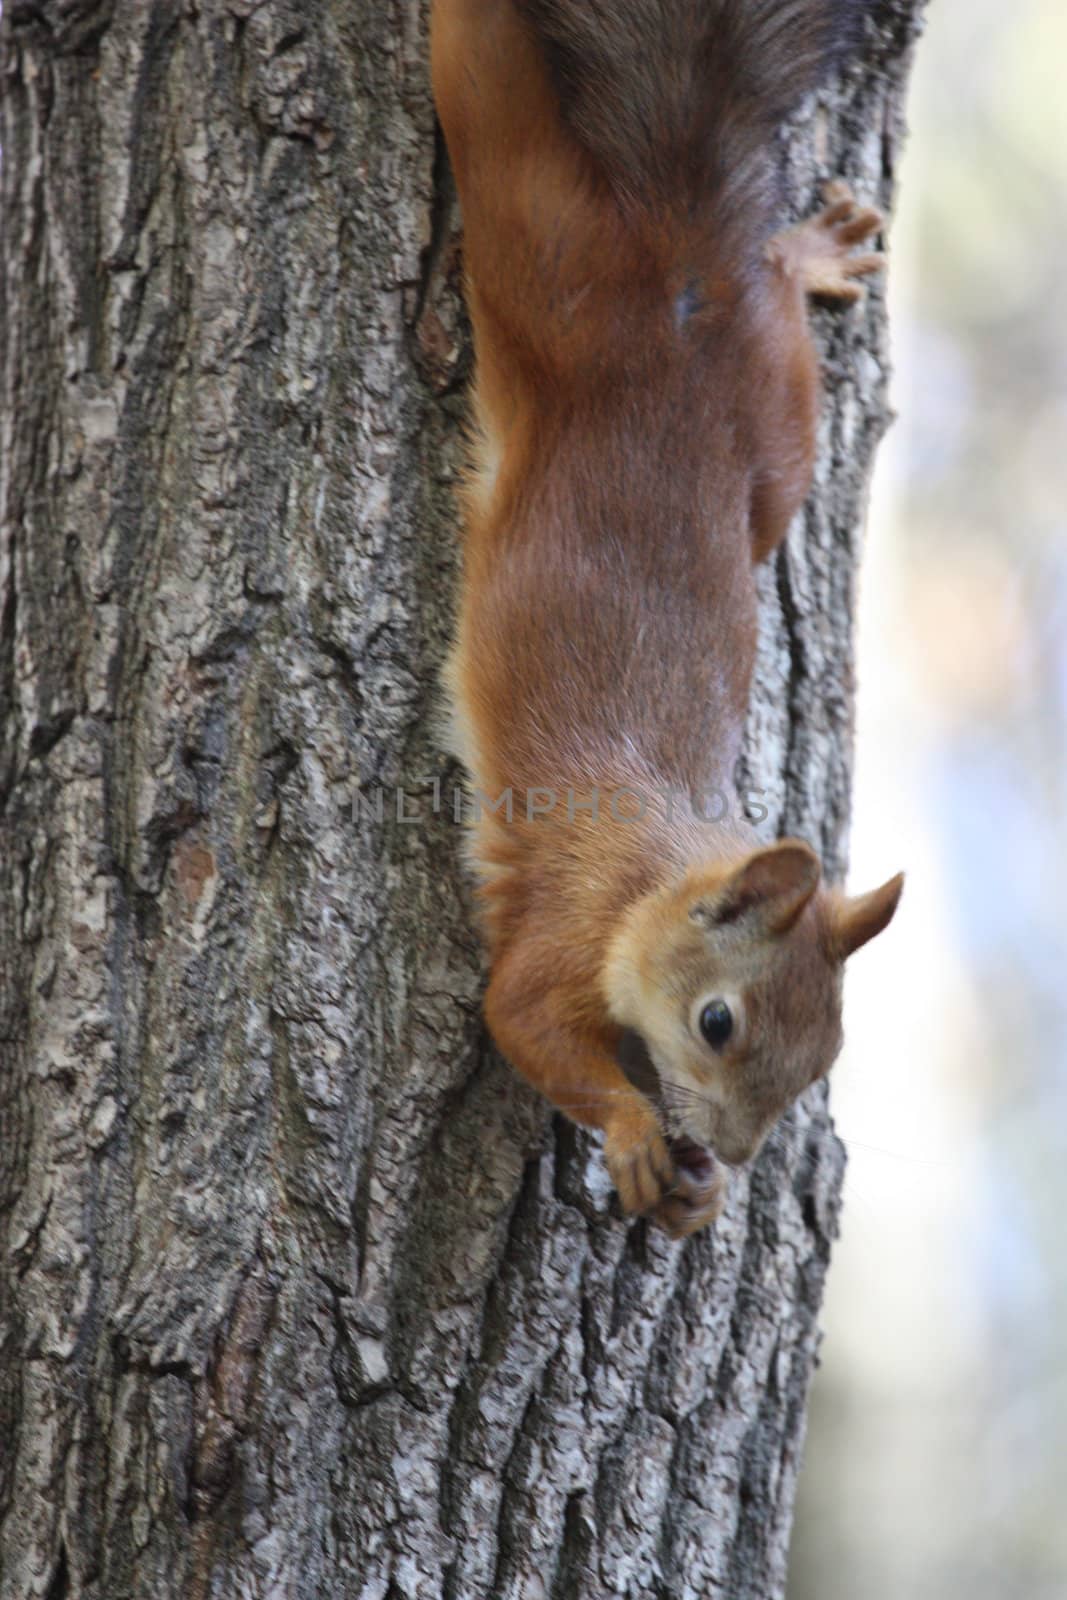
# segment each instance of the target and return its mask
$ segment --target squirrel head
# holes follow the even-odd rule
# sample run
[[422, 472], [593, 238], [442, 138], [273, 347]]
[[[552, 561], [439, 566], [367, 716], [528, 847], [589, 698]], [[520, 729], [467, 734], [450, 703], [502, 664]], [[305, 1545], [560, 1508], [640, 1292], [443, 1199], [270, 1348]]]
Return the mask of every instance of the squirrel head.
[[826, 1073], [840, 1050], [843, 961], [890, 923], [904, 886], [901, 874], [867, 895], [851, 898], [822, 885], [819, 857], [802, 841], [788, 839], [740, 858], [690, 870], [680, 883], [652, 892], [634, 904], [608, 954], [605, 977], [610, 1013], [624, 1031], [619, 1060], [628, 1077], [653, 1098], [668, 1136], [705, 1146], [726, 1165], [739, 1165], [753, 1158], [774, 1123], [805, 1088]]

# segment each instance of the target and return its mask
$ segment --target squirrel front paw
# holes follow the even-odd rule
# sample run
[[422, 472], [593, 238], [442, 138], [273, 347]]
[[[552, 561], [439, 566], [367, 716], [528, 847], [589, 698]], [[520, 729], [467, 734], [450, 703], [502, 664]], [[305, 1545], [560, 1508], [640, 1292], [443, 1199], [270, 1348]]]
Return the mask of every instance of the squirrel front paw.
[[687, 1237], [716, 1220], [724, 1206], [728, 1187], [725, 1172], [709, 1150], [684, 1137], [667, 1141], [651, 1108], [640, 1101], [616, 1117], [606, 1134], [604, 1155], [623, 1208], [631, 1214], [647, 1214], [675, 1240]]
[[717, 1164], [706, 1179], [695, 1178], [680, 1164], [675, 1188], [659, 1202], [652, 1212], [653, 1219], [674, 1239], [681, 1239], [695, 1233], [716, 1220], [723, 1210], [728, 1188], [725, 1176]]
[[605, 1132], [605, 1157], [609, 1172], [624, 1210], [636, 1214], [652, 1211], [674, 1189], [677, 1179], [675, 1165], [657, 1120], [650, 1107], [635, 1098], [634, 1106], [619, 1114]]

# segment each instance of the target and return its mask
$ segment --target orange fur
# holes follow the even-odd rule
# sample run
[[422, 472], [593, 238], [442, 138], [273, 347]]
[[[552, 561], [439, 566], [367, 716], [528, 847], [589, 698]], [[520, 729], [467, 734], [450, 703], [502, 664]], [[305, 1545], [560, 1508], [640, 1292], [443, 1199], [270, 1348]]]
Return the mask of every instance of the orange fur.
[[[465, 495], [466, 531], [458, 638], [447, 673], [458, 746], [479, 794], [514, 794], [514, 820], [486, 812], [471, 840], [493, 970], [485, 1006], [492, 1035], [517, 1068], [573, 1119], [604, 1130], [607, 1159], [625, 1207], [653, 1211], [673, 1233], [690, 1232], [717, 1214], [725, 1190], [720, 1168], [694, 1179], [676, 1164], [671, 1136], [704, 1142], [726, 1161], [748, 1158], [777, 1114], [832, 1059], [839, 1033], [839, 965], [852, 939], [849, 906], [818, 885], [818, 870], [798, 852], [763, 852], [741, 822], [715, 830], [654, 801], [640, 819], [612, 814], [606, 796], [627, 787], [642, 794], [731, 792], [757, 643], [753, 565], [775, 549], [810, 486], [818, 400], [817, 367], [805, 310], [809, 291], [849, 298], [877, 259], [849, 254], [880, 222], [838, 189], [813, 222], [747, 247], [724, 197], [696, 207], [669, 193], [630, 196], [567, 121], [542, 39], [513, 0], [434, 0], [433, 85], [462, 201], [468, 295], [477, 352], [475, 457]], [[693, 1033], [692, 1004], [730, 981], [748, 1038], [734, 1078]], [[642, 1034], [662, 1080], [701, 1098], [702, 1109], [672, 1118], [626, 1078], [617, 1060], [624, 1028]], [[862, 937], [893, 913], [899, 882], [862, 904]], [[557, 793], [552, 813], [526, 816], [526, 795], [541, 788]], [[596, 790], [602, 801], [596, 820], [582, 806]]]

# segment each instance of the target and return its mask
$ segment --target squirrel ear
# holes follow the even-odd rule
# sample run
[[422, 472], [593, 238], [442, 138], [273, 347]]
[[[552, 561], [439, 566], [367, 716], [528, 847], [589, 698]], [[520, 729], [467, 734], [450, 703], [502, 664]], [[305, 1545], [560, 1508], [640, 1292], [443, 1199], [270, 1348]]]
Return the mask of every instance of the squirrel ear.
[[815, 852], [801, 840], [785, 840], [752, 854], [728, 877], [720, 892], [692, 907], [691, 916], [709, 928], [729, 924], [750, 915], [767, 935], [782, 935], [793, 926], [816, 891], [821, 877], [821, 865]]
[[846, 959], [888, 926], [898, 906], [904, 883], [904, 874], [901, 872], [876, 889], [864, 895], [839, 900], [835, 909], [835, 941], [841, 960]]

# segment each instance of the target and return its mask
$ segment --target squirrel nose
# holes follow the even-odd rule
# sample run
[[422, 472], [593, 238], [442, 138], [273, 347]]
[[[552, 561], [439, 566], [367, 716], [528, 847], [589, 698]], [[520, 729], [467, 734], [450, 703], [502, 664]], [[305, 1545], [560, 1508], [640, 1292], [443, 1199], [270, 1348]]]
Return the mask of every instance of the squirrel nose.
[[752, 1160], [763, 1141], [759, 1138], [730, 1137], [716, 1139], [715, 1152], [723, 1163], [731, 1167], [740, 1167]]

